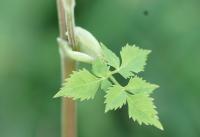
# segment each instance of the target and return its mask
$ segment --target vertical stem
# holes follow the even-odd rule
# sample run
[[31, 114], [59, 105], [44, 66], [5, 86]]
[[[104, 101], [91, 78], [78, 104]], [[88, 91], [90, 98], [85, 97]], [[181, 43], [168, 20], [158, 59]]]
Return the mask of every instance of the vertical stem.
[[[62, 99], [61, 108], [61, 137], [76, 137], [76, 103], [72, 99], [63, 97]], [[68, 40], [69, 44], [73, 47], [75, 46], [74, 29], [74, 25], [73, 14], [74, 12], [72, 8], [70, 11], [73, 11], [71, 15], [69, 12], [66, 16], [66, 13], [64, 5], [65, 4], [63, 0], [57, 0], [57, 7], [58, 11], [59, 23], [60, 37], [63, 39]], [[60, 51], [61, 64], [61, 68], [62, 72], [61, 71], [62, 78], [62, 82], [71, 74], [74, 69], [75, 71], [75, 62], [68, 58], [64, 56], [62, 51]], [[71, 33], [68, 33], [68, 38], [67, 38], [65, 34], [67, 31]]]
[[71, 46], [75, 49], [76, 43], [75, 35], [74, 30], [75, 25], [74, 12], [75, 4], [75, 0], [63, 0], [64, 4], [65, 15], [66, 21], [67, 31], [68, 37], [68, 41]]

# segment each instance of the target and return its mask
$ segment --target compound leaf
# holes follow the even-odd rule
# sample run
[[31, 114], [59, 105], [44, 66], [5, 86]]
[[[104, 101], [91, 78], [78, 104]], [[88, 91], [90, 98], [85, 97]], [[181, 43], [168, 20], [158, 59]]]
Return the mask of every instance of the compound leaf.
[[93, 99], [100, 85], [101, 81], [102, 80], [98, 78], [93, 75], [88, 71], [85, 69], [81, 70], [72, 72], [74, 73], [69, 77], [71, 78], [66, 79], [66, 81], [61, 89], [54, 97], [70, 97], [70, 98], [83, 100], [88, 99]]
[[[105, 98], [105, 102], [106, 106], [105, 111], [106, 112], [110, 110], [115, 110], [121, 107], [127, 103], [128, 105], [128, 109], [129, 117], [136, 121], [141, 125], [143, 123], [146, 125], [153, 125], [159, 129], [163, 130], [162, 126], [157, 115], [157, 111], [154, 109], [156, 108], [153, 103], [153, 99], [149, 95], [159, 86], [147, 82], [141, 78], [135, 76], [135, 73], [138, 73], [144, 70], [144, 67], [146, 63], [147, 57], [151, 51], [138, 48], [134, 45], [132, 46], [127, 44], [125, 47], [123, 47], [120, 53], [121, 57], [121, 66], [120, 63], [120, 59], [114, 53], [101, 43], [103, 57], [96, 60], [92, 63], [92, 73], [85, 69], [80, 70], [78, 71], [74, 71], [66, 81], [61, 89], [54, 97], [69, 97], [75, 99], [85, 100], [86, 99], [93, 99], [99, 87], [106, 92]], [[113, 84], [108, 80], [112, 75], [117, 73], [120, 73], [125, 79], [130, 78], [129, 83], [123, 88], [118, 82], [113, 82]], [[110, 71], [110, 66], [115, 68], [115, 71]], [[114, 81], [116, 80], [110, 79]]]

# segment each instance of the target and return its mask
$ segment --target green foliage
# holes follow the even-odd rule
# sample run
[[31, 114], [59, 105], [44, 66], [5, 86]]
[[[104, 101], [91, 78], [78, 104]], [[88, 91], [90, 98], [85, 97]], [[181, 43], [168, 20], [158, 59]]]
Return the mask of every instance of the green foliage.
[[152, 51], [148, 50], [144, 50], [139, 48], [134, 45], [133, 46], [127, 45], [126, 46], [122, 48], [121, 52], [120, 52], [122, 60], [122, 63], [120, 67], [119, 72], [124, 78], [127, 78], [134, 75], [133, 72], [138, 73], [144, 70], [144, 67], [146, 63], [147, 57], [147, 55]]
[[101, 88], [103, 91], [107, 91], [110, 86], [111, 88], [112, 84], [109, 80], [106, 79], [102, 81], [101, 84]]
[[141, 125], [143, 123], [147, 125], [153, 125], [158, 128], [162, 130], [164, 129], [159, 121], [157, 114], [157, 111], [154, 109], [156, 108], [153, 103], [153, 99], [149, 97], [149, 95], [144, 93], [140, 93], [138, 94], [132, 95], [128, 95], [127, 102], [128, 100], [129, 117], [130, 117], [135, 121], [139, 121], [137, 122]]
[[115, 55], [117, 54], [113, 53], [110, 49], [108, 49], [102, 42], [101, 45], [103, 51], [104, 59], [107, 61], [108, 65], [113, 66], [111, 67], [118, 68], [120, 65], [120, 59]]
[[106, 103], [106, 107], [105, 112], [109, 111], [110, 110], [114, 110], [112, 109], [116, 110], [117, 108], [121, 108], [126, 102], [127, 95], [125, 91], [124, 92], [124, 88], [119, 85], [114, 85], [114, 86], [110, 88], [106, 91], [107, 93], [105, 97], [106, 98], [105, 103]]
[[63, 86], [63, 88], [53, 97], [62, 97], [60, 96], [67, 97], [72, 97], [74, 99], [82, 99], [80, 100], [90, 99], [94, 98], [95, 94], [98, 89], [100, 85], [100, 79], [97, 78], [88, 71], [85, 69], [81, 70], [72, 72], [74, 73], [69, 77], [71, 78], [66, 79], [66, 81]]
[[98, 59], [96, 61], [92, 63], [92, 71], [96, 76], [101, 77], [106, 77], [107, 76], [109, 72], [109, 68], [102, 60]]
[[153, 91], [159, 87], [158, 85], [152, 84], [149, 83], [144, 80], [143, 79], [136, 76], [134, 78], [130, 79], [130, 80], [127, 86], [126, 85], [126, 90], [127, 90], [134, 94], [139, 93], [145, 93], [149, 94], [153, 92]]
[[[147, 50], [141, 49], [135, 46], [127, 45], [123, 47], [120, 53], [122, 62], [120, 65], [120, 59], [110, 50], [106, 46], [102, 45], [103, 58], [95, 60], [92, 64], [92, 73], [85, 69], [80, 70], [76, 71], [68, 78], [63, 86], [59, 92], [54, 97], [70, 97], [74, 99], [78, 99], [82, 100], [89, 99], [93, 99], [98, 89], [102, 90], [106, 92], [105, 99], [105, 105], [106, 103], [105, 112], [107, 112], [110, 110], [115, 110], [122, 107], [123, 105], [128, 104], [129, 113], [129, 117], [136, 121], [140, 124], [153, 125], [159, 129], [163, 130], [162, 126], [157, 115], [157, 112], [153, 103], [153, 99], [149, 96], [158, 86], [154, 84], [151, 84], [142, 79], [137, 76], [137, 73], [143, 71], [146, 63], [147, 57], [150, 52], [151, 51]], [[121, 86], [112, 75], [117, 73], [121, 74], [126, 79], [131, 78], [126, 86]], [[115, 70], [111, 71], [109, 67], [114, 67]]]

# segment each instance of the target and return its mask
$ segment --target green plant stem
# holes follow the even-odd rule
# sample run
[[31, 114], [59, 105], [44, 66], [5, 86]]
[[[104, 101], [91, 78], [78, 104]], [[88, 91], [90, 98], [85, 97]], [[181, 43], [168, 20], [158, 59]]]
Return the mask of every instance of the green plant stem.
[[75, 4], [75, 0], [63, 0], [64, 4], [65, 15], [66, 23], [67, 31], [68, 39], [68, 43], [73, 47], [71, 48], [76, 49], [76, 42], [74, 30], [75, 26], [74, 12]]
[[[61, 108], [61, 137], [76, 137], [76, 114], [76, 103], [72, 99], [63, 97], [62, 99]], [[64, 1], [62, 0], [57, 0], [57, 7], [58, 11], [59, 23], [60, 37], [63, 39], [68, 40], [69, 43], [72, 47], [75, 46], [75, 41], [73, 40], [74, 36], [73, 29], [74, 31], [73, 25], [68, 25], [70, 24], [74, 24], [74, 22], [72, 16], [74, 15], [70, 15], [71, 17], [67, 19], [65, 18], [67, 17], [66, 12], [64, 5]], [[63, 83], [65, 79], [68, 78], [71, 73], [75, 70], [76, 66], [74, 61], [64, 56], [62, 51], [60, 51], [61, 65], [61, 71], [62, 81]], [[69, 29], [68, 37], [66, 37], [65, 33], [68, 31]]]
[[119, 85], [120, 85], [116, 79], [111, 75], [109, 78], [114, 84]]

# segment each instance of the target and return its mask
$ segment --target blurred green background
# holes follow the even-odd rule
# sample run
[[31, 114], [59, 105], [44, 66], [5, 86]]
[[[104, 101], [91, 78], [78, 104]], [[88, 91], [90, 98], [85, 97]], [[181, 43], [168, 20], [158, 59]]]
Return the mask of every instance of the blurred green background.
[[[86, 102], [78, 103], [78, 137], [200, 137], [200, 44], [200, 1], [198, 0], [77, 0], [76, 15], [76, 24], [81, 26], [92, 32], [98, 39], [106, 44], [111, 49], [118, 53], [121, 47], [127, 43], [136, 44], [143, 48], [151, 49], [153, 51], [149, 58], [145, 71], [141, 74], [147, 80], [160, 85], [160, 88], [154, 93], [155, 103], [157, 105], [160, 119], [166, 131], [161, 131], [153, 127], [147, 126], [140, 126], [128, 119], [127, 108], [104, 114], [103, 93], [99, 93], [94, 100]], [[52, 99], [52, 97], [60, 87], [60, 69], [58, 49], [56, 41], [58, 34], [58, 29], [56, 5], [56, 0], [15, 0], [11, 1], [5, 0], [0, 0], [0, 137], [60, 137], [60, 99]]]

